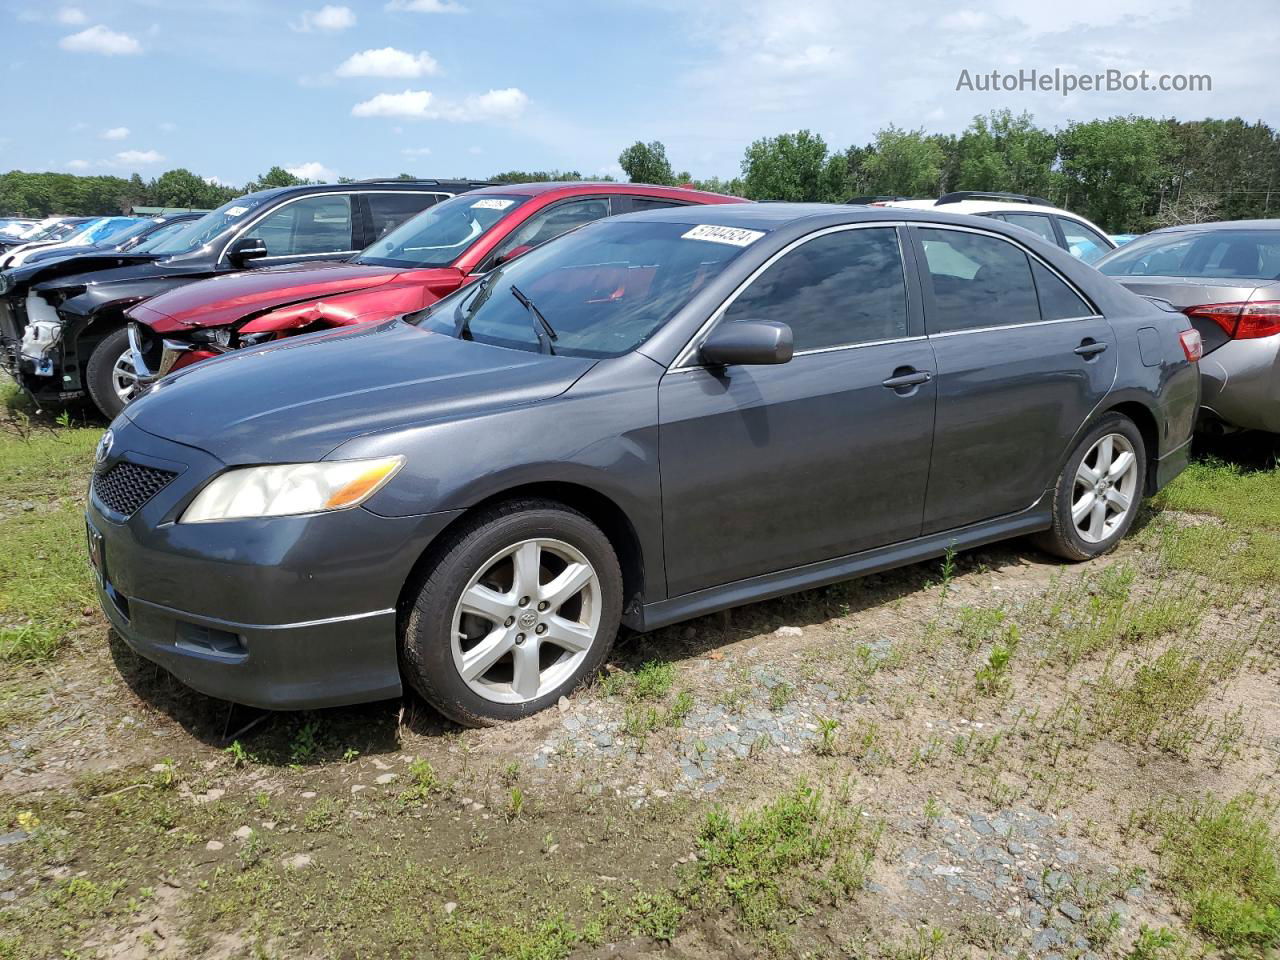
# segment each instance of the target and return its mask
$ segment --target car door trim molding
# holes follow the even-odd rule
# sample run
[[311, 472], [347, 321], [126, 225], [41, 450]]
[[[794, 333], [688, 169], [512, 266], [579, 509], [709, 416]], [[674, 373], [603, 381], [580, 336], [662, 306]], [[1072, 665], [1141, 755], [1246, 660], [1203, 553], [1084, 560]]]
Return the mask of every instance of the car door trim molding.
[[1003, 330], [1008, 330], [1078, 322], [1089, 320], [1106, 319], [1101, 314], [1091, 314], [1074, 317], [979, 327], [961, 329], [929, 334], [928, 338], [939, 339], [974, 334], [995, 332]]
[[[732, 291], [709, 316], [679, 352], [669, 368], [668, 372], [681, 372], [687, 370], [705, 369], [705, 365], [690, 361], [702, 342], [740, 295], [776, 262], [799, 246], [825, 235], [857, 229], [892, 228], [899, 251], [904, 290], [910, 298], [911, 288], [907, 272], [906, 254], [898, 228], [906, 225], [907, 221], [892, 220], [839, 224], [822, 228], [790, 241], [787, 245], [772, 254]], [[909, 335], [902, 338], [846, 344], [795, 352], [794, 356], [798, 356], [926, 338]], [[910, 305], [908, 304], [907, 318], [910, 325]]]

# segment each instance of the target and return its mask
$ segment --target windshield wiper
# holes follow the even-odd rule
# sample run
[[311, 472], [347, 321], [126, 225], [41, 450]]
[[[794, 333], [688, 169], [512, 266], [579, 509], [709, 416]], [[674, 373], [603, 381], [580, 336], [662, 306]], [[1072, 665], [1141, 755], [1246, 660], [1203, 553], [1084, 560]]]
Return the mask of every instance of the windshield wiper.
[[555, 352], [552, 342], [558, 339], [557, 333], [531, 299], [522, 292], [514, 284], [510, 286], [510, 292], [530, 313], [533, 320], [533, 329], [538, 340], [540, 352], [554, 354]]
[[[491, 294], [493, 283], [501, 271], [495, 269], [478, 282], [475, 292], [471, 298], [464, 298], [458, 303], [454, 313], [455, 331], [454, 335], [459, 339], [474, 340], [470, 332], [470, 319]], [[469, 303], [470, 307], [464, 311], [464, 305]]]

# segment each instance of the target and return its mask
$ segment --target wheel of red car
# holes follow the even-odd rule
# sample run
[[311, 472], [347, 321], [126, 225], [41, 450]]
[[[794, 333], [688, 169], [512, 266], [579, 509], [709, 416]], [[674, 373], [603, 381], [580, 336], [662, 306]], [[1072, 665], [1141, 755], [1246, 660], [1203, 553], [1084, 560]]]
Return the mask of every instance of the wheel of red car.
[[114, 419], [127, 404], [141, 392], [141, 385], [133, 361], [127, 329], [122, 327], [109, 334], [94, 347], [85, 368], [85, 384], [91, 399], [100, 412], [108, 419]]
[[403, 674], [408, 683], [445, 715], [467, 726], [483, 726], [521, 718], [551, 705], [601, 668], [614, 640], [621, 616], [622, 580], [617, 557], [608, 539], [586, 516], [551, 501], [531, 500], [508, 503], [479, 515], [449, 540], [423, 583], [406, 622], [401, 645]]

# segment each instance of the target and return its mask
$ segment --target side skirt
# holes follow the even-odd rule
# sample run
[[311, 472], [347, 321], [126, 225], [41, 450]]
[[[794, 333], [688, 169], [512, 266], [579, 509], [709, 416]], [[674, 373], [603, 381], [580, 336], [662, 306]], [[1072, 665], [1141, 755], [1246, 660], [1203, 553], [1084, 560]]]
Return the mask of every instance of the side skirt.
[[930, 559], [945, 554], [950, 547], [961, 550], [1046, 529], [1052, 525], [1048, 498], [1043, 497], [1036, 504], [1017, 514], [953, 530], [709, 588], [673, 598], [644, 605], [624, 617], [624, 625], [641, 632], [653, 630], [673, 623], [741, 605], [760, 601]]

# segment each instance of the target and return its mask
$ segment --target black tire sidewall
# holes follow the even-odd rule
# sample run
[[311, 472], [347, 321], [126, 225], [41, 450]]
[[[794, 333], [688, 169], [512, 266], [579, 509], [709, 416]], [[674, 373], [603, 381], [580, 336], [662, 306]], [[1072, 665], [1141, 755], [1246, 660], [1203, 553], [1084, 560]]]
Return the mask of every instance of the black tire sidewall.
[[110, 420], [117, 416], [125, 406], [116, 394], [112, 381], [113, 368], [116, 361], [129, 346], [127, 328], [121, 327], [106, 336], [96, 344], [85, 367], [85, 385], [91, 400], [103, 416]]
[[[405, 680], [443, 714], [467, 726], [482, 726], [519, 719], [546, 708], [600, 670], [611, 649], [621, 618], [623, 584], [617, 557], [608, 539], [589, 519], [572, 509], [541, 502], [507, 505], [479, 518], [452, 538], [427, 574], [405, 622], [400, 653]], [[559, 539], [578, 549], [590, 562], [598, 575], [602, 597], [600, 629], [594, 646], [576, 672], [548, 694], [523, 704], [505, 704], [489, 700], [472, 691], [455, 669], [450, 640], [453, 613], [459, 596], [480, 565], [514, 543], [533, 538]]]
[[[1144, 496], [1147, 467], [1145, 444], [1141, 433], [1135, 423], [1125, 415], [1113, 412], [1106, 415], [1084, 436], [1066, 463], [1055, 487], [1054, 508], [1054, 526], [1048, 533], [1052, 551], [1070, 559], [1087, 560], [1109, 552], [1127, 535], [1137, 515], [1140, 502]], [[1109, 537], [1097, 543], [1088, 542], [1079, 536], [1071, 514], [1076, 472], [1080, 464], [1096, 442], [1107, 434], [1120, 434], [1131, 442], [1137, 459], [1138, 482], [1134, 496], [1135, 501], [1124, 521]]]

